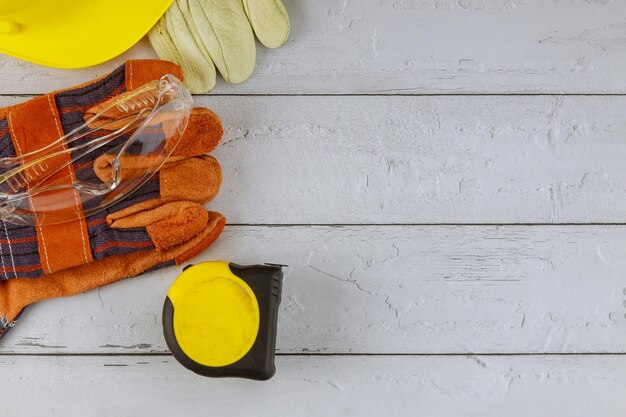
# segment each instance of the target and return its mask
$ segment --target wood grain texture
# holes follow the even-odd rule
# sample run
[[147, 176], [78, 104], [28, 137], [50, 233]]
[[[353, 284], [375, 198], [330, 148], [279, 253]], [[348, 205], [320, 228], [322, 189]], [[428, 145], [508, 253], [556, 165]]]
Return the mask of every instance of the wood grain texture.
[[[278, 346], [280, 352], [303, 353], [461, 353], [626, 352], [626, 226], [472, 227], [411, 227], [397, 226], [375, 227], [254, 227], [229, 227], [216, 245], [195, 260], [226, 259], [239, 263], [275, 262], [287, 265], [280, 315]], [[68, 299], [47, 301], [31, 307], [0, 345], [0, 353], [117, 353], [166, 352], [161, 323], [161, 311], [167, 289], [181, 269], [171, 268]]]
[[[223, 119], [226, 132], [216, 154], [223, 166], [224, 182], [219, 196], [210, 206], [223, 212], [232, 224], [307, 224], [538, 223], [626, 223], [626, 144], [624, 140], [626, 97], [324, 97], [201, 97], [196, 104], [213, 108]], [[24, 98], [0, 98], [0, 106], [16, 103]]]
[[[288, 43], [278, 50], [267, 50], [259, 45], [256, 71], [249, 81], [236, 86], [219, 83], [214, 93], [298, 94], [303, 93], [357, 93], [378, 94], [415, 93], [533, 93], [537, 92], [590, 93], [626, 93], [626, 26], [623, 17], [626, 13], [626, 3], [622, 1], [590, 0], [547, 1], [539, 0], [322, 0], [311, 1], [285, 0], [291, 18], [292, 30]], [[0, 58], [0, 93], [42, 93], [91, 79], [108, 71], [127, 58], [155, 57], [147, 41], [143, 41], [127, 53], [111, 62], [94, 68], [72, 71], [45, 68], [4, 56]]]
[[[224, 185], [213, 206], [223, 211], [232, 223], [304, 224], [311, 223], [548, 223], [626, 222], [626, 145], [621, 134], [626, 128], [626, 98], [618, 97], [207, 97], [196, 99], [197, 104], [214, 108], [224, 121], [226, 132], [222, 144], [216, 153], [224, 168]], [[0, 98], [0, 107], [17, 103], [25, 98]]]
[[235, 223], [335, 224], [402, 223], [609, 223], [626, 221], [626, 144], [624, 140], [626, 97], [220, 97], [198, 99], [198, 104], [213, 107], [223, 119], [226, 127], [223, 143], [216, 153], [224, 168], [224, 186], [213, 206], [219, 208]]
[[35, 415], [120, 417], [144, 415], [225, 416], [367, 416], [460, 415], [474, 417], [501, 415], [516, 417], [566, 416], [571, 417], [622, 417], [626, 402], [626, 356], [537, 357], [277, 357], [278, 374], [274, 379], [266, 383], [238, 380], [215, 380], [199, 377], [184, 369], [170, 357], [27, 357], [0, 357], [0, 381], [3, 387], [2, 409], [5, 416], [24, 417]]

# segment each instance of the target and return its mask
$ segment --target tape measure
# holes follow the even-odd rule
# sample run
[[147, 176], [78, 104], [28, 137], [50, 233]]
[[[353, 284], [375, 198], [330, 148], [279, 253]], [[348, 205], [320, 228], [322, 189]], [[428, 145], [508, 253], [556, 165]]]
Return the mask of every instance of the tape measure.
[[239, 377], [260, 380], [270, 379], [275, 373], [274, 363], [278, 310], [281, 294], [283, 265], [269, 264], [243, 266], [231, 263], [214, 261], [187, 266], [169, 289], [163, 311], [163, 326], [166, 343], [176, 359], [185, 367], [201, 375], [213, 377]]

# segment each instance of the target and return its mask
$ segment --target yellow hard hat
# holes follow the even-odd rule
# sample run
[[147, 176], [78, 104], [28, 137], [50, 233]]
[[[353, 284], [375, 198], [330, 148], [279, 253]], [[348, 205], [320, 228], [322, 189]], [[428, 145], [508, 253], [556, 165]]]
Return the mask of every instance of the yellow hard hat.
[[165, 12], [174, 0], [109, 0], [105, 1], [67, 0], [0, 0], [0, 52], [9, 55], [46, 66], [62, 68], [80, 68], [95, 65], [111, 59], [127, 50], [144, 36]]

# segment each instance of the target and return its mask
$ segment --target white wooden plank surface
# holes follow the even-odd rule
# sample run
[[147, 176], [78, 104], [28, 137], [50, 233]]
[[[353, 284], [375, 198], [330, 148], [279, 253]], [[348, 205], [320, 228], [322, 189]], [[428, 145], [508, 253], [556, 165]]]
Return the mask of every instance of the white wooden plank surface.
[[[285, 0], [294, 28], [288, 44], [276, 51], [260, 49], [254, 78], [238, 86], [219, 84], [213, 93], [238, 96], [197, 98], [220, 113], [227, 128], [223, 144], [216, 153], [224, 167], [225, 185], [212, 207], [223, 211], [232, 223], [218, 243], [195, 261], [221, 258], [246, 263], [269, 261], [288, 263], [280, 315], [279, 352], [297, 354], [277, 357], [278, 376], [268, 383], [200, 378], [181, 368], [171, 356], [150, 354], [167, 351], [161, 334], [160, 313], [166, 290], [181, 269], [171, 268], [68, 299], [45, 301], [29, 309], [22, 321], [0, 344], [0, 384], [4, 387], [0, 414], [15, 417], [44, 414], [64, 416], [184, 415], [361, 416], [400, 415], [623, 416], [626, 405], [626, 225], [432, 226], [441, 223], [626, 223], [626, 152], [624, 112], [626, 96], [480, 96], [484, 94], [626, 94], [626, 2], [597, 0], [325, 0], [311, 1]], [[26, 99], [9, 95], [41, 93], [76, 84], [107, 72], [128, 58], [155, 57], [145, 40], [122, 57], [96, 68], [72, 71], [54, 70], [0, 56], [0, 107]], [[392, 97], [330, 96], [326, 94], [397, 95]], [[605, 354], [564, 355], [526, 355], [545, 352]], [[463, 356], [473, 352], [492, 354], [487, 356]], [[343, 227], [308, 224], [355, 224]], [[343, 353], [320, 357], [309, 353]], [[453, 94], [446, 97], [414, 94]]]
[[624, 141], [626, 97], [218, 97], [200, 99], [197, 103], [214, 108], [226, 124], [226, 134], [217, 154], [224, 166], [224, 186], [214, 205], [223, 210], [232, 223], [441, 223], [626, 222], [626, 141]]
[[304, 416], [429, 416], [460, 415], [472, 417], [504, 415], [512, 417], [566, 416], [571, 417], [622, 417], [626, 404], [626, 356], [537, 357], [277, 357], [278, 372], [274, 379], [266, 383], [238, 380], [213, 380], [200, 377], [185, 370], [170, 357], [0, 357], [0, 382], [3, 387], [2, 413], [12, 417], [29, 417], [34, 415], [115, 417], [134, 416], [240, 416], [245, 415], [281, 417]]
[[[224, 212], [231, 223], [260, 224], [480, 223], [581, 223], [626, 222], [626, 144], [624, 140], [626, 97], [204, 97], [196, 100], [198, 104], [214, 108], [223, 119], [226, 129], [223, 143], [216, 153], [224, 168], [224, 186], [212, 206]], [[25, 98], [0, 98], [0, 106], [16, 103]]]
[[[320, 0], [313, 1], [285, 0], [292, 22], [292, 31], [288, 44], [277, 50], [269, 51], [259, 46], [256, 72], [251, 80], [238, 86], [220, 84], [214, 91], [218, 93], [368, 93], [383, 94], [406, 93], [517, 93], [521, 92], [626, 93], [626, 28], [623, 17], [626, 13], [626, 3], [622, 1], [588, 0], [547, 1], [539, 0]], [[0, 58], [0, 93], [41, 93], [87, 80], [104, 73], [126, 58], [155, 56], [145, 41], [114, 62], [86, 70], [68, 71], [45, 68], [6, 57]]]
[[[242, 263], [269, 261], [288, 264], [280, 309], [279, 352], [376, 353], [626, 352], [626, 226], [506, 227], [388, 227], [229, 227], [217, 244], [195, 260], [226, 259]], [[29, 310], [0, 346], [0, 353], [99, 353], [168, 352], [162, 336], [161, 311], [167, 289], [181, 269], [172, 268], [127, 281], [77, 297], [40, 303]]]

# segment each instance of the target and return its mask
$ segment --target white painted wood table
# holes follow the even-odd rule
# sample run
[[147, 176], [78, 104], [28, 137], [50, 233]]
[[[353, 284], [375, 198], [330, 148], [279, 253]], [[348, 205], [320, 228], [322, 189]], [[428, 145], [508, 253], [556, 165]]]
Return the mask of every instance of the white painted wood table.
[[[275, 52], [260, 49], [254, 78], [238, 86], [220, 84], [211, 95], [197, 96], [197, 102], [217, 110], [227, 130], [217, 154], [224, 167], [224, 188], [211, 206], [225, 213], [231, 223], [218, 243], [201, 256], [201, 260], [226, 259], [241, 263], [276, 262], [288, 264], [280, 313], [277, 374], [270, 382], [204, 379], [181, 368], [169, 353], [162, 337], [160, 315], [165, 292], [180, 270], [173, 267], [69, 299], [47, 301], [32, 307], [0, 347], [1, 416], [336, 416], [626, 416], [626, 1], [612, 0], [287, 0], [293, 26], [289, 44]], [[76, 71], [54, 70], [0, 57], [0, 105], [9, 105], [34, 95], [101, 76], [127, 58], [154, 56], [145, 41], [117, 60], [95, 68]]]

